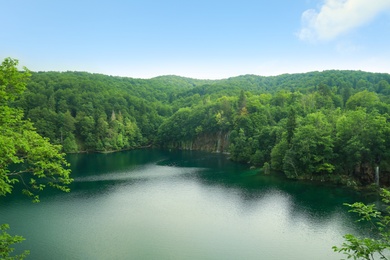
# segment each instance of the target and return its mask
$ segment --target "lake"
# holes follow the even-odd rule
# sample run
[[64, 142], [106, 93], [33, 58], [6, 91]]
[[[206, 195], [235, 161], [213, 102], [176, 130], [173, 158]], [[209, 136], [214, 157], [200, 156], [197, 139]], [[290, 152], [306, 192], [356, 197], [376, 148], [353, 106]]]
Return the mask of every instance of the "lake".
[[342, 234], [362, 232], [342, 202], [368, 201], [364, 195], [341, 187], [286, 179], [277, 175], [264, 176], [246, 166], [229, 161], [225, 155], [191, 151], [166, 151], [149, 149], [129, 151], [107, 154], [76, 154], [68, 156], [75, 182], [71, 186], [71, 193], [48, 190], [41, 195], [41, 202], [35, 205], [26, 197], [17, 193], [1, 199], [0, 223], [7, 223], [11, 225], [10, 233], [22, 235], [27, 239], [20, 246], [31, 251], [30, 259], [222, 259], [341, 259], [343, 255], [334, 253], [330, 247], [343, 243]]

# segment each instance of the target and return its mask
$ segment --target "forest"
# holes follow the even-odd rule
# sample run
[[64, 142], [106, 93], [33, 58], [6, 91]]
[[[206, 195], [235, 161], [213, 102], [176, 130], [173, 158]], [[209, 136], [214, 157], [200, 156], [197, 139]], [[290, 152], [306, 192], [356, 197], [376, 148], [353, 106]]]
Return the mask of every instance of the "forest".
[[246, 75], [220, 80], [201, 80], [172, 76], [163, 76], [150, 79], [136, 79], [81, 72], [32, 72], [26, 90], [20, 98], [12, 102], [12, 106], [23, 110], [25, 117], [33, 123], [38, 133], [56, 144], [61, 144], [65, 153], [86, 152], [107, 152], [146, 147], [161, 147], [173, 149], [189, 149], [228, 153], [231, 160], [249, 164], [262, 169], [263, 173], [278, 172], [283, 173], [289, 178], [328, 181], [352, 186], [367, 185], [375, 183], [375, 169], [379, 168], [381, 185], [387, 185], [390, 181], [390, 78], [389, 74], [335, 70], [265, 77], [252, 75]]

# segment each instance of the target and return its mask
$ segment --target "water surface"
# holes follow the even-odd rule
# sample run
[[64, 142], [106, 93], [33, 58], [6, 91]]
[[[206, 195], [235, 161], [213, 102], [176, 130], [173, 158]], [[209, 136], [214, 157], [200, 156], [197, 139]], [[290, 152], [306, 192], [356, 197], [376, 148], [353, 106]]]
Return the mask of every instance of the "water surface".
[[333, 252], [331, 246], [342, 244], [342, 235], [351, 232], [356, 233], [360, 231], [342, 203], [367, 199], [360, 194], [340, 187], [287, 180], [279, 176], [264, 176], [246, 166], [230, 162], [225, 155], [184, 151], [137, 150], [110, 154], [78, 154], [69, 156], [74, 180], [71, 193], [48, 191], [41, 195], [41, 203], [32, 204], [28, 198], [15, 194], [1, 200], [0, 223], [10, 223], [12, 233], [23, 235], [27, 239], [21, 246], [31, 250], [30, 259], [318, 259], [339, 259], [343, 256]]

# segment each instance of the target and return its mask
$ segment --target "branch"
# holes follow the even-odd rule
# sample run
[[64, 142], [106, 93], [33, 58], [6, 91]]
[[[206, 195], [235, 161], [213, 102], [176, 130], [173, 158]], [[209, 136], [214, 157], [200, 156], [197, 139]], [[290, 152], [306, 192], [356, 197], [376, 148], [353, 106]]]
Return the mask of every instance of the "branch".
[[18, 175], [19, 176], [24, 173], [28, 173], [32, 171], [30, 170], [26, 170], [28, 169], [16, 172], [7, 173], [6, 175], [9, 176], [14, 176]]

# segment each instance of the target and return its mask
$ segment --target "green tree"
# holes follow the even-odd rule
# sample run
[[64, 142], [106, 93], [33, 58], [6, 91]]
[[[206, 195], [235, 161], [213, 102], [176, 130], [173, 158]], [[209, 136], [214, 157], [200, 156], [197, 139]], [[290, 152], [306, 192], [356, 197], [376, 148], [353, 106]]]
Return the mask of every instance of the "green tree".
[[62, 143], [64, 139], [74, 133], [75, 129], [75, 120], [70, 113], [70, 111], [69, 110], [64, 113], [60, 113], [58, 114], [59, 120], [59, 124], [58, 124], [60, 132], [60, 139]]
[[284, 159], [289, 146], [286, 139], [285, 135], [280, 138], [280, 139], [274, 146], [271, 151], [271, 168], [274, 170], [279, 171], [283, 171], [283, 167], [284, 163], [293, 163], [289, 161], [284, 162], [286, 161]]
[[288, 119], [286, 127], [287, 129], [287, 141], [290, 146], [291, 142], [291, 141], [294, 135], [294, 132], [297, 126], [296, 119], [296, 114], [294, 109], [292, 108], [291, 108], [288, 115]]
[[345, 242], [339, 247], [334, 245], [332, 249], [336, 252], [343, 253], [349, 257], [347, 258], [372, 260], [378, 257], [378, 259], [390, 259], [390, 252], [389, 254], [390, 245], [390, 191], [381, 188], [381, 194], [382, 200], [386, 206], [385, 212], [380, 211], [374, 204], [367, 205], [361, 202], [356, 202], [352, 204], [343, 204], [351, 208], [348, 212], [357, 213], [359, 217], [358, 221], [366, 221], [370, 223], [371, 229], [369, 236], [361, 238], [351, 234], [344, 235]]
[[[24, 186], [23, 193], [31, 197], [35, 203], [39, 201], [38, 193], [47, 186], [50, 186], [65, 191], [69, 191], [68, 185], [71, 183], [70, 170], [66, 169], [68, 165], [61, 150], [61, 146], [53, 145], [49, 143], [48, 139], [41, 137], [36, 131], [31, 122], [23, 119], [23, 111], [10, 107], [9, 104], [19, 97], [25, 89], [27, 80], [30, 74], [26, 68], [23, 73], [17, 70], [18, 61], [7, 57], [0, 66], [0, 172], [0, 195], [4, 196], [12, 192], [13, 188], [16, 183], [21, 182]], [[7, 233], [8, 225], [2, 225], [0, 236], [0, 256], [4, 259], [22, 259], [29, 253], [27, 252], [17, 256], [9, 256], [13, 251], [12, 245], [23, 240], [20, 236], [12, 236]]]
[[246, 96], [244, 90], [241, 90], [240, 95], [238, 101], [238, 108], [240, 112], [245, 106], [246, 108]]
[[11, 247], [15, 244], [20, 243], [25, 240], [22, 236], [17, 236], [19, 235], [12, 236], [5, 231], [9, 229], [9, 225], [5, 224], [4, 224], [0, 226], [0, 255], [1, 259], [10, 260], [12, 260], [23, 259], [28, 256], [30, 252], [26, 249], [22, 254], [13, 256], [10, 255], [14, 252], [15, 248]]
[[337, 169], [348, 175], [353, 174], [360, 179], [363, 184], [368, 184], [374, 182], [374, 166], [380, 166], [382, 161], [385, 162], [389, 157], [389, 140], [390, 130], [387, 118], [376, 113], [367, 113], [364, 108], [354, 111], [348, 111], [337, 119], [336, 126], [335, 151], [338, 155], [337, 163], [341, 169]]
[[330, 88], [326, 85], [321, 83], [318, 87], [318, 91], [314, 94], [316, 105], [318, 109], [325, 108], [331, 108], [333, 105], [332, 94]]
[[332, 127], [323, 113], [318, 112], [316, 113], [310, 114], [306, 117], [301, 125], [297, 127], [296, 132], [292, 140], [290, 148], [287, 152], [284, 159], [284, 168], [285, 172], [288, 177], [298, 177], [298, 175], [305, 175], [309, 176], [313, 174], [332, 173], [335, 167], [331, 162], [334, 155], [333, 150]]
[[74, 135], [73, 134], [70, 134], [64, 139], [63, 144], [63, 148], [64, 152], [69, 153], [74, 153], [78, 151], [78, 146]]
[[376, 93], [367, 91], [368, 90], [364, 90], [353, 95], [349, 98], [346, 104], [346, 108], [353, 110], [359, 108], [357, 107], [362, 107], [368, 109], [366, 110], [371, 111], [377, 107], [378, 103], [380, 103], [379, 97]]
[[237, 137], [232, 137], [234, 138], [233, 145], [232, 143], [230, 149], [231, 157], [235, 160], [241, 162], [245, 162], [249, 160], [250, 156], [250, 150], [249, 143], [250, 145], [250, 140], [246, 137], [244, 129], [240, 128], [236, 136]]
[[92, 116], [88, 116], [82, 113], [80, 113], [76, 118], [76, 124], [77, 128], [82, 140], [83, 140], [85, 147], [83, 147], [87, 150], [92, 150], [96, 149], [96, 142], [95, 127], [96, 127], [94, 118]]

